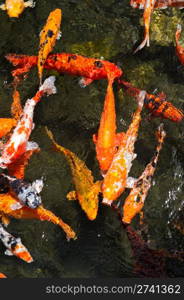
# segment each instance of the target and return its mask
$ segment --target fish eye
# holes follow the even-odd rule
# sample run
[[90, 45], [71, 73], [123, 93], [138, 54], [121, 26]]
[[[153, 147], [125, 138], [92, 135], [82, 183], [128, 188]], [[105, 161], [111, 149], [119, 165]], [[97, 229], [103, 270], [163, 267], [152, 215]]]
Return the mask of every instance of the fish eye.
[[102, 62], [100, 61], [95, 61], [94, 64], [97, 68], [102, 68], [103, 66]]
[[41, 198], [37, 193], [33, 192], [29, 192], [26, 196], [26, 202], [27, 206], [34, 209], [41, 205]]

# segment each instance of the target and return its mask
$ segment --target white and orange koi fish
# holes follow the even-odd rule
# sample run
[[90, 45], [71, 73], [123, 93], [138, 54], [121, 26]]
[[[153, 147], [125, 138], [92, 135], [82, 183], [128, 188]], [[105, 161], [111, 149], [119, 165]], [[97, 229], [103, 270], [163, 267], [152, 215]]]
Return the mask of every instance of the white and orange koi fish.
[[6, 275], [5, 275], [2, 273], [0, 273], [0, 278], [2, 279], [3, 278], [7, 278]]
[[39, 89], [39, 90], [33, 98], [27, 100], [24, 107], [22, 114], [10, 138], [4, 146], [2, 152], [0, 159], [0, 168], [6, 168], [13, 163], [25, 153], [26, 151], [35, 149], [39, 148], [37, 144], [33, 142], [28, 142], [29, 138], [34, 126], [33, 121], [33, 117], [34, 109], [36, 105], [40, 100], [43, 95], [50, 95], [56, 93], [56, 89], [54, 85], [55, 77], [51, 76], [45, 80], [43, 84]]
[[141, 119], [141, 113], [143, 106], [146, 93], [145, 91], [141, 91], [137, 97], [138, 103], [138, 107], [133, 117], [133, 120], [119, 146], [119, 148], [113, 159], [110, 167], [107, 173], [106, 173], [102, 187], [103, 199], [103, 204], [111, 205], [113, 201], [117, 199], [125, 189], [127, 185], [127, 181], [128, 175], [132, 165], [132, 161], [135, 159], [136, 155], [134, 152], [134, 145], [137, 138], [139, 126]]
[[5, 254], [10, 256], [14, 255], [23, 260], [29, 263], [33, 262], [33, 259], [30, 254], [26, 247], [23, 245], [20, 238], [16, 238], [5, 230], [3, 226], [0, 223], [0, 239], [4, 245], [7, 249], [5, 252]]
[[143, 14], [145, 30], [144, 35], [144, 39], [140, 45], [137, 48], [134, 52], [134, 55], [137, 51], [141, 50], [146, 44], [149, 48], [150, 45], [149, 40], [149, 33], [150, 25], [151, 15], [153, 11], [155, 4], [157, 0], [146, 0], [144, 6], [144, 14]]
[[161, 151], [164, 140], [166, 134], [163, 128], [163, 124], [160, 124], [156, 133], [156, 136], [158, 140], [158, 144], [156, 148], [155, 153], [151, 160], [147, 165], [145, 169], [137, 181], [135, 181], [134, 185], [125, 201], [123, 208], [123, 217], [122, 219], [123, 223], [130, 224], [133, 218], [139, 213], [140, 213], [144, 205], [144, 203], [151, 185], [152, 178], [154, 174], [158, 160], [160, 151]]

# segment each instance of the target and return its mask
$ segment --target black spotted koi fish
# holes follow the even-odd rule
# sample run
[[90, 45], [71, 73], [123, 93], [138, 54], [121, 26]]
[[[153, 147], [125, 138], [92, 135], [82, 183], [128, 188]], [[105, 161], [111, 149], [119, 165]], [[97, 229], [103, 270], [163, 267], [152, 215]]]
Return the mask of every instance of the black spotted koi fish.
[[0, 239], [4, 245], [7, 249], [5, 252], [6, 255], [14, 255], [28, 263], [34, 262], [33, 261], [33, 259], [26, 247], [23, 245], [20, 238], [16, 238], [5, 230], [1, 223], [0, 226]]

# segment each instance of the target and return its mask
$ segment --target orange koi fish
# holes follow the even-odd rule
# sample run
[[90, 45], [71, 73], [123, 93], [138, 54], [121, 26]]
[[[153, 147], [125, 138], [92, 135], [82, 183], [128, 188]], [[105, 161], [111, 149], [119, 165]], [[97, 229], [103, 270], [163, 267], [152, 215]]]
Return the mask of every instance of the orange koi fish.
[[8, 278], [2, 273], [0, 273], [0, 278]]
[[[120, 77], [123, 73], [121, 69], [117, 66], [111, 62], [99, 59], [85, 57], [80, 55], [75, 54], [63, 53], [58, 54], [50, 54], [46, 60], [44, 66], [47, 69], [51, 69], [55, 70], [60, 73], [66, 73], [71, 75], [78, 76], [82, 77], [79, 83], [80, 83], [81, 87], [84, 87], [90, 84], [93, 80], [108, 79], [108, 76], [115, 79]], [[11, 73], [15, 79], [22, 74], [26, 73], [33, 67], [37, 65], [38, 61], [38, 56], [32, 56], [12, 54], [9, 54], [5, 56], [7, 60], [11, 62], [13, 65], [19, 67]]]
[[[166, 101], [166, 96], [163, 92], [157, 95], [155, 95], [146, 93], [146, 96], [144, 102], [145, 107], [149, 110], [152, 116], [157, 117], [164, 118], [174, 122], [180, 122], [183, 120], [184, 116], [183, 112], [175, 107], [171, 102]], [[140, 93], [140, 89], [134, 87], [128, 82], [122, 81], [124, 80], [119, 80], [119, 82], [128, 94], [135, 97]]]
[[59, 218], [50, 211], [45, 209], [42, 205], [34, 209], [24, 206], [21, 208], [16, 210], [12, 210], [12, 207], [15, 207], [18, 202], [18, 200], [13, 196], [9, 193], [5, 193], [7, 194], [0, 194], [0, 215], [4, 215], [18, 219], [37, 219], [41, 221], [48, 221], [60, 226], [64, 231], [66, 233], [67, 239], [76, 239], [76, 233], [72, 230], [70, 226], [62, 221], [63, 220]]
[[13, 101], [11, 107], [11, 112], [12, 118], [0, 118], [0, 138], [4, 137], [5, 136], [11, 131], [13, 127], [15, 127], [20, 116], [22, 112], [22, 109], [20, 101], [20, 96], [18, 91], [16, 90], [14, 90], [13, 95]]
[[165, 9], [169, 7], [173, 7], [184, 8], [184, 1], [182, 0], [131, 0], [130, 3], [130, 5], [134, 8], [144, 9], [144, 13], [143, 15], [145, 28], [144, 39], [143, 41], [137, 48], [134, 52], [134, 54], [138, 51], [142, 49], [145, 45], [149, 46], [149, 32], [151, 16], [152, 13], [154, 8], [156, 8]]
[[56, 93], [56, 89], [54, 85], [55, 78], [56, 77], [52, 76], [45, 80], [45, 81], [36, 94], [32, 99], [28, 99], [24, 107], [23, 112], [20, 119], [17, 124], [10, 138], [4, 146], [0, 159], [0, 168], [7, 168], [8, 165], [11, 164], [27, 151], [33, 149], [38, 148], [37, 144], [32, 142], [28, 142], [31, 133], [33, 128], [33, 115], [34, 109], [36, 105], [40, 100], [42, 96], [46, 94], [49, 95]]
[[117, 150], [117, 147], [124, 135], [124, 133], [116, 134], [116, 123], [115, 102], [114, 98], [113, 87], [112, 88], [113, 81], [109, 79], [108, 84], [107, 91], [104, 104], [104, 108], [102, 114], [99, 128], [98, 133], [97, 135], [93, 135], [93, 140], [96, 145], [96, 149], [97, 157], [100, 167], [101, 171], [104, 173], [108, 170], [112, 161], [113, 157]]
[[102, 182], [98, 181], [94, 183], [94, 179], [91, 172], [87, 167], [84, 162], [77, 157], [73, 152], [61, 146], [56, 143], [51, 132], [46, 127], [46, 131], [53, 144], [56, 150], [63, 153], [66, 157], [71, 169], [73, 180], [76, 190], [71, 192], [67, 195], [68, 200], [72, 200], [76, 199], [80, 202], [81, 207], [87, 215], [88, 219], [93, 220], [96, 218], [98, 210], [98, 196], [101, 189], [101, 183]]
[[6, 0], [5, 3], [5, 4], [0, 5], [0, 9], [5, 10], [7, 10], [9, 17], [13, 17], [18, 18], [22, 12], [23, 12], [26, 7], [30, 7], [34, 8], [36, 3], [31, 0], [24, 2], [24, 0]]
[[143, 14], [145, 30], [144, 35], [144, 39], [140, 45], [137, 48], [134, 52], [134, 55], [137, 51], [141, 50], [146, 44], [149, 48], [150, 44], [149, 39], [149, 32], [151, 17], [151, 15], [153, 11], [155, 4], [157, 0], [145, 0], [144, 9], [144, 14]]
[[34, 262], [33, 261], [33, 259], [26, 247], [23, 245], [20, 238], [16, 238], [5, 230], [3, 226], [0, 223], [0, 239], [4, 245], [7, 249], [5, 252], [6, 255], [14, 255], [28, 263]]
[[184, 64], [184, 47], [179, 44], [180, 35], [181, 35], [182, 28], [180, 24], [178, 24], [177, 27], [176, 33], [175, 33], [176, 49], [176, 53], [180, 62], [183, 64]]
[[132, 123], [130, 125], [121, 143], [120, 142], [119, 148], [117, 152], [114, 156], [110, 167], [108, 171], [105, 176], [104, 181], [102, 185], [103, 201], [104, 204], [111, 205], [113, 201], [117, 199], [122, 193], [125, 189], [127, 185], [127, 181], [128, 175], [132, 165], [132, 161], [135, 159], [136, 155], [134, 152], [134, 145], [137, 138], [139, 126], [141, 119], [141, 113], [143, 105], [146, 92], [142, 90], [137, 98], [138, 103], [138, 107], [133, 117]]
[[157, 145], [155, 153], [149, 164], [147, 164], [146, 168], [142, 174], [134, 184], [133, 188], [131, 190], [129, 195], [126, 199], [123, 208], [123, 216], [122, 220], [125, 224], [126, 223], [130, 224], [132, 220], [142, 209], [149, 190], [151, 186], [152, 177], [153, 177], [155, 171], [159, 156], [160, 151], [162, 148], [163, 143], [166, 135], [165, 131], [163, 129], [163, 124], [161, 124], [158, 128], [157, 133], [156, 131], [156, 136], [158, 140], [158, 145]]
[[53, 49], [55, 45], [57, 39], [61, 38], [60, 37], [60, 27], [61, 23], [62, 13], [61, 9], [56, 9], [49, 14], [49, 15], [46, 23], [40, 34], [40, 40], [38, 58], [38, 64], [37, 62], [38, 69], [38, 73], [40, 81], [40, 86], [42, 83], [42, 75], [45, 62], [49, 54]]

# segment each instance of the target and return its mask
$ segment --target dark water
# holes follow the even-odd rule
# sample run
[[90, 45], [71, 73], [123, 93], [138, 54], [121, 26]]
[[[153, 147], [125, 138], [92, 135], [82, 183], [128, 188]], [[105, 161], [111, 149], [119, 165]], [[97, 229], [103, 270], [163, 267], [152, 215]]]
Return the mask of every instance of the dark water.
[[[34, 119], [36, 125], [30, 139], [39, 143], [41, 151], [32, 157], [26, 171], [26, 180], [32, 180], [44, 176], [45, 185], [42, 193], [43, 205], [62, 218], [78, 233], [78, 240], [67, 242], [64, 234], [60, 228], [50, 223], [33, 220], [12, 220], [8, 230], [16, 236], [20, 236], [24, 244], [28, 248], [34, 259], [33, 264], [27, 264], [14, 257], [4, 256], [4, 247], [0, 245], [0, 270], [10, 278], [25, 277], [135, 277], [133, 270], [136, 259], [132, 252], [130, 243], [116, 213], [109, 208], [100, 206], [98, 217], [95, 221], [88, 221], [77, 202], [66, 201], [66, 194], [73, 188], [70, 170], [63, 155], [52, 150], [44, 129], [45, 124], [52, 130], [58, 142], [78, 155], [94, 173], [95, 179], [101, 179], [91, 135], [97, 132], [105, 94], [106, 81], [95, 82], [82, 90], [78, 84], [78, 78], [58, 74], [53, 71], [44, 71], [44, 77], [52, 74], [56, 75], [57, 94], [44, 99], [36, 107]], [[1, 88], [0, 93], [1, 117], [10, 117], [10, 106], [12, 101], [11, 66], [3, 57], [8, 53], [22, 53], [30, 55], [38, 55], [39, 34], [50, 12], [57, 7], [63, 10], [62, 37], [56, 44], [54, 52], [70, 52], [95, 57], [101, 57], [119, 64], [124, 72], [124, 78], [137, 86], [150, 92], [157, 89], [166, 93], [170, 101], [180, 109], [184, 109], [184, 69], [177, 60], [174, 48], [174, 35], [177, 23], [182, 23], [184, 11], [175, 9], [159, 10], [155, 11], [152, 18], [151, 33], [151, 47], [144, 49], [133, 56], [133, 50], [143, 36], [143, 29], [141, 21], [142, 12], [131, 8], [128, 0], [61, 0], [37, 0], [35, 9], [27, 8], [19, 19], [10, 19], [5, 12], [0, 12], [0, 68], [1, 72], [0, 80]], [[184, 227], [183, 215], [184, 191], [183, 183], [184, 171], [184, 127], [183, 123], [177, 124], [163, 120], [167, 135], [154, 178], [153, 185], [147, 197], [144, 209], [144, 226], [143, 237], [151, 249], [164, 249], [170, 252], [183, 251], [184, 237], [174, 226], [175, 222]], [[132, 176], [139, 176], [153, 154], [156, 143], [154, 133], [160, 121], [159, 119], [148, 120], [148, 114], [145, 110], [136, 147], [137, 157], [131, 171]], [[125, 95], [115, 87], [118, 129], [126, 130], [136, 107], [133, 99]], [[19, 89], [23, 103], [34, 94], [39, 85], [36, 67], [23, 82]], [[168, 257], [165, 267], [166, 277], [184, 276], [184, 262]], [[131, 225], [135, 229], [140, 229], [138, 216]]]

